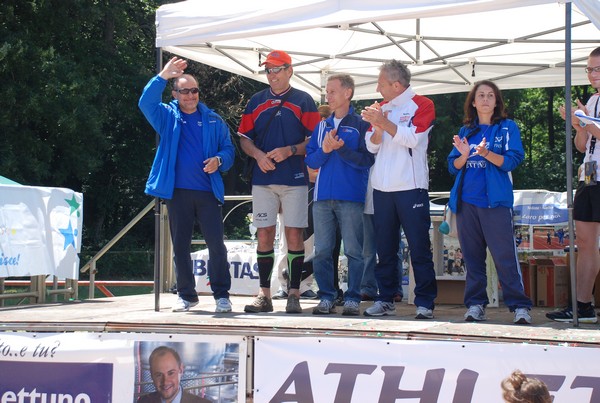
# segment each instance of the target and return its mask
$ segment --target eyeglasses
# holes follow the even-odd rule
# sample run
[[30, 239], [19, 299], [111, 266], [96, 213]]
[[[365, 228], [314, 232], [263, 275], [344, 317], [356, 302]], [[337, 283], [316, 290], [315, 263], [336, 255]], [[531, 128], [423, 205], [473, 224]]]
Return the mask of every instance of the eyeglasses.
[[180, 94], [186, 95], [190, 93], [194, 94], [198, 94], [199, 92], [199, 88], [195, 87], [194, 88], [190, 88], [176, 89], [175, 91], [179, 93]]
[[276, 74], [283, 70], [287, 69], [290, 66], [288, 65], [283, 65], [283, 66], [271, 68], [265, 68], [266, 75], [267, 74]]
[[600, 66], [595, 66], [597, 67], [587, 67], [585, 68], [585, 72], [589, 74], [593, 72], [598, 73], [600, 73]]

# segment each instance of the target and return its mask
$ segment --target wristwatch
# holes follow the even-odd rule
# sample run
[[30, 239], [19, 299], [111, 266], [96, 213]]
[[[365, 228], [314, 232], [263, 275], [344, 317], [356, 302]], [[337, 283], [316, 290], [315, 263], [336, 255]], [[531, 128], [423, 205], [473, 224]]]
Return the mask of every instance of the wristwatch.
[[221, 166], [222, 164], [222, 158], [220, 156], [216, 156], [216, 157], [218, 161], [218, 166]]
[[297, 149], [296, 145], [291, 145], [290, 147], [292, 155], [295, 155], [297, 151]]
[[586, 126], [587, 124], [581, 120], [579, 120], [579, 124], [581, 128], [582, 126], [582, 128]]

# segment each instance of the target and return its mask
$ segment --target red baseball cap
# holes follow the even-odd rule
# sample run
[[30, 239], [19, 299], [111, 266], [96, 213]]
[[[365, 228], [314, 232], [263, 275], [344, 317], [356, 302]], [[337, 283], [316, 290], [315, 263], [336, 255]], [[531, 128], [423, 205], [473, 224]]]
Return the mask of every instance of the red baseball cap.
[[285, 51], [277, 50], [273, 50], [268, 54], [266, 60], [260, 65], [271, 64], [277, 66], [288, 65], [292, 64], [291, 58]]

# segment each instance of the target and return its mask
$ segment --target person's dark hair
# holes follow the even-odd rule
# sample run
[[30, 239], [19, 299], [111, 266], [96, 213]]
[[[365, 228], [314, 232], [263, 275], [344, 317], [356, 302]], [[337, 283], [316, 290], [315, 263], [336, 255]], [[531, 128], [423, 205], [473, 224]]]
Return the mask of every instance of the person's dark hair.
[[177, 362], [178, 366], [181, 366], [182, 362], [179, 354], [175, 349], [165, 346], [160, 346], [155, 349], [151, 353], [148, 361], [151, 368], [152, 368], [152, 364], [154, 359], [161, 357], [167, 354], [172, 354]]
[[401, 62], [393, 59], [384, 63], [380, 68], [380, 71], [384, 72], [389, 81], [394, 82], [398, 81], [405, 88], [409, 87], [411, 78], [411, 73], [409, 69]]
[[600, 47], [598, 47], [593, 50], [592, 51], [589, 56], [592, 57], [596, 57], [600, 56]]
[[496, 105], [492, 116], [491, 123], [496, 124], [508, 116], [505, 108], [505, 104], [498, 86], [493, 82], [489, 80], [481, 80], [483, 81], [476, 82], [471, 90], [468, 94], [464, 104], [464, 116], [463, 123], [470, 127], [474, 126], [477, 119], [477, 112], [473, 104], [476, 94], [476, 93], [480, 86], [485, 85], [491, 87], [495, 95], [496, 101]]
[[350, 98], [350, 100], [353, 98], [355, 86], [354, 80], [350, 75], [346, 74], [334, 74], [336, 75], [329, 76], [327, 80], [328, 82], [334, 80], [339, 80], [343, 88], [348, 88], [352, 90]]
[[545, 383], [535, 378], [529, 378], [520, 371], [516, 370], [501, 382], [502, 394], [504, 400], [508, 403], [552, 403], [552, 398]]

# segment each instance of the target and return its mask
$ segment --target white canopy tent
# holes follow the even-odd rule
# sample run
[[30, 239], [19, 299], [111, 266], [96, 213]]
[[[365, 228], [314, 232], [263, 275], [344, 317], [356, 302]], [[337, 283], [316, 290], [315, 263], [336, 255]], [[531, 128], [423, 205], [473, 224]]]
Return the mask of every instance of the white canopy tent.
[[[167, 52], [256, 80], [267, 82], [261, 63], [272, 49], [286, 50], [292, 58], [294, 73], [291, 84], [310, 93], [314, 99], [324, 101], [324, 91], [327, 75], [339, 73], [350, 73], [356, 81], [355, 99], [379, 99], [376, 84], [380, 66], [384, 60], [397, 59], [407, 64], [412, 74], [411, 84], [417, 93], [425, 95], [468, 91], [474, 82], [485, 79], [493, 80], [503, 89], [546, 87], [566, 87], [566, 98], [570, 100], [570, 86], [589, 84], [584, 70], [589, 52], [600, 44], [600, 0], [423, 0], [292, 0], [276, 2], [269, 0], [224, 0], [213, 2], [190, 0], [159, 7], [156, 14], [157, 47]], [[569, 118], [566, 123], [567, 165], [567, 187], [569, 214], [569, 232], [573, 233], [572, 208], [572, 160], [571, 127]], [[575, 278], [572, 270], [572, 295], [575, 304]], [[575, 314], [575, 327], [579, 323]]]
[[[412, 84], [416, 92], [424, 95], [467, 91], [473, 82], [484, 79], [493, 79], [502, 89], [565, 86], [565, 5], [563, 1], [533, 0], [465, 0], [461, 1], [439, 0], [398, 1], [394, 0], [294, 0], [283, 2], [260, 0], [226, 0], [215, 2], [191, 0], [159, 7], [156, 16], [157, 32], [156, 45], [165, 51], [221, 69], [267, 83], [261, 63], [269, 50], [282, 49], [291, 54], [295, 73], [292, 85], [307, 91], [317, 100], [322, 99], [324, 85], [327, 75], [335, 73], [349, 73], [357, 80], [356, 99], [374, 99], [380, 97], [375, 89], [379, 66], [385, 60], [395, 58], [408, 64], [413, 75]], [[575, 0], [572, 15], [572, 85], [588, 83], [583, 67], [590, 51], [600, 43], [600, 0]]]

